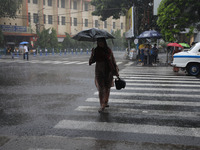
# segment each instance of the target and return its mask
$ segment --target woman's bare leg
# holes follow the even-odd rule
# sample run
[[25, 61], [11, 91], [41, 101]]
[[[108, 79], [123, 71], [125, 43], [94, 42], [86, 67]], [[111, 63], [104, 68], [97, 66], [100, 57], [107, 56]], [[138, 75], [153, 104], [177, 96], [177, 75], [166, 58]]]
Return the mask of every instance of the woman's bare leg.
[[101, 89], [100, 87], [99, 92], [99, 97], [101, 109], [102, 107], [104, 110], [105, 106], [105, 89]]
[[110, 94], [110, 88], [109, 88], [105, 90], [105, 107], [108, 103]]

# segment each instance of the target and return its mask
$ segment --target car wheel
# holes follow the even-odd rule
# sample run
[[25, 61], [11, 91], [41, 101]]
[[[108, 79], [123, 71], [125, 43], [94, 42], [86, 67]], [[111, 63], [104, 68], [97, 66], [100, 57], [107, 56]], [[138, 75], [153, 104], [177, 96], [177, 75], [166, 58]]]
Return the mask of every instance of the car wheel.
[[200, 71], [200, 65], [198, 64], [194, 64], [196, 63], [192, 64], [191, 63], [188, 67], [187, 65], [187, 71], [189, 75], [195, 76], [199, 75]]

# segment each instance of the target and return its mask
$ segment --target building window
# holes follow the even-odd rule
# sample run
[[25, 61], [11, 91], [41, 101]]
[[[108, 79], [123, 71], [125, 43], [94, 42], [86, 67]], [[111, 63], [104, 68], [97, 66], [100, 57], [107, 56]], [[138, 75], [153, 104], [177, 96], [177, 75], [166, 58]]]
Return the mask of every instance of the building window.
[[62, 17], [62, 25], [65, 25], [66, 21], [65, 22], [65, 17]]
[[48, 0], [48, 6], [52, 6], [52, 0]]
[[28, 13], [28, 21], [30, 24], [31, 20], [31, 15], [32, 14]]
[[43, 0], [43, 5], [45, 5], [45, 0]]
[[58, 26], [60, 21], [59, 20], [59, 18], [61, 17], [57, 16], [57, 22]]
[[123, 23], [121, 23], [121, 29], [123, 29]]
[[52, 22], [52, 15], [48, 15], [48, 24], [52, 24], [53, 20]]
[[46, 15], [44, 13], [43, 17], [43, 21], [45, 25], [46, 23]]
[[107, 21], [104, 21], [104, 28], [107, 28]]
[[77, 26], [77, 18], [74, 18], [74, 26]]
[[73, 1], [73, 9], [76, 10], [77, 10], [77, 1]]
[[87, 11], [88, 11], [88, 2], [85, 2], [84, 5], [84, 10]]
[[28, 0], [28, 3], [30, 3], [30, 0]]
[[72, 27], [72, 17], [70, 17], [70, 24]]
[[65, 0], [61, 0], [61, 8], [65, 8]]
[[37, 4], [39, 2], [37, 0], [33, 0], [33, 4]]
[[59, 9], [59, 0], [57, 0], [57, 6]]
[[38, 14], [34, 13], [33, 15], [34, 23], [38, 23]]
[[115, 22], [113, 22], [113, 29], [115, 29]]
[[88, 27], [88, 19], [85, 19], [85, 27]]
[[98, 20], [95, 20], [95, 27], [98, 28]]

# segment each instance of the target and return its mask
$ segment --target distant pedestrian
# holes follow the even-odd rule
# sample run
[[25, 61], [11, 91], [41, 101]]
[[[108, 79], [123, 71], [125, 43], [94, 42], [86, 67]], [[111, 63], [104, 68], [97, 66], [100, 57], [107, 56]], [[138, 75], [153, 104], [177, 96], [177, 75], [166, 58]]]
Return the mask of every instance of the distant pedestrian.
[[[177, 53], [181, 51], [182, 50], [177, 47], [176, 46], [173, 52], [172, 57], [173, 57], [175, 53]], [[174, 72], [178, 72], [179, 70], [179, 68], [174, 66], [173, 69]], [[173, 61], [173, 58], [172, 59]]]
[[28, 47], [25, 43], [23, 48], [24, 50], [24, 55], [23, 53], [24, 61], [26, 56], [27, 58], [27, 62], [29, 58], [28, 53]]
[[47, 52], [48, 52], [47, 48], [45, 48], [45, 53], [47, 57]]
[[153, 48], [152, 49], [152, 63], [156, 63], [157, 61], [158, 55], [158, 51], [157, 44], [154, 44]]

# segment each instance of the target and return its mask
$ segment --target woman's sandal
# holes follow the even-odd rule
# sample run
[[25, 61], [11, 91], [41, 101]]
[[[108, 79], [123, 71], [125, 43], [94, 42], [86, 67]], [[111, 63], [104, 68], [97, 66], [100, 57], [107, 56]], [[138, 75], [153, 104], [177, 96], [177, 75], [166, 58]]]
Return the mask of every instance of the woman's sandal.
[[109, 107], [109, 104], [107, 103], [105, 103], [105, 107]]
[[99, 108], [98, 112], [101, 113], [103, 113], [105, 108]]
[[106, 103], [105, 107], [109, 107], [108, 103], [107, 105]]

